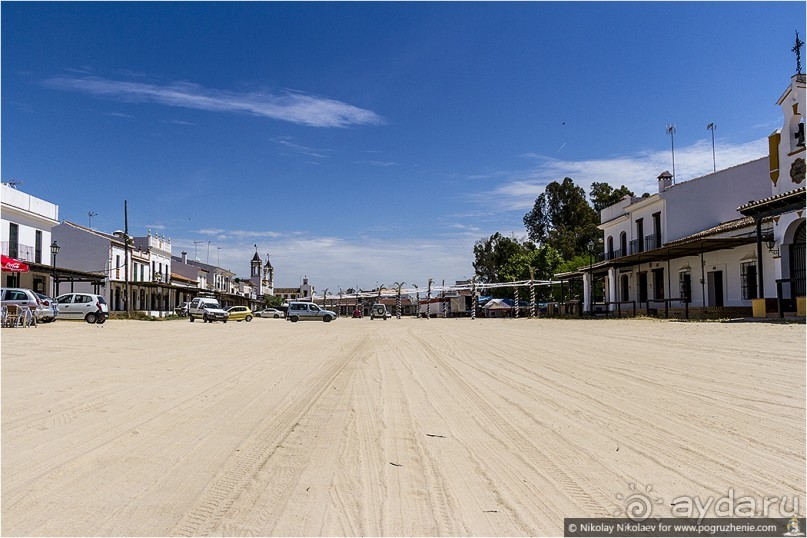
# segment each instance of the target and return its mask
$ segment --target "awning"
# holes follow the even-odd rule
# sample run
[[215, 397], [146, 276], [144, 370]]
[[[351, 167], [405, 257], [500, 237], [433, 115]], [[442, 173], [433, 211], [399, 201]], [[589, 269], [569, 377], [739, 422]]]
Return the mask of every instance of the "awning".
[[7, 272], [28, 272], [30, 267], [26, 263], [9, 257], [4, 255], [0, 255], [2, 264], [2, 271]]

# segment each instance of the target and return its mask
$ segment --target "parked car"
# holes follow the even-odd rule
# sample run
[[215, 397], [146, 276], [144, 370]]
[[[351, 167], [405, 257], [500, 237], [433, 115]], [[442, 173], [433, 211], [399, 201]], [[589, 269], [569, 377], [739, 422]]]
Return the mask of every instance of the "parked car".
[[59, 316], [66, 319], [83, 319], [88, 323], [95, 323], [102, 324], [109, 318], [109, 313], [108, 306], [103, 296], [85, 293], [70, 293], [59, 296], [57, 300], [59, 307]]
[[189, 321], [193, 322], [198, 318], [203, 319], [204, 322], [222, 321], [225, 323], [228, 321], [229, 315], [220, 305], [216, 299], [207, 297], [197, 297], [192, 300], [188, 308], [188, 313]]
[[2, 288], [2, 305], [8, 305], [27, 306], [30, 310], [38, 323], [44, 315], [41, 306], [41, 302], [36, 293], [30, 289], [24, 288]]
[[253, 314], [257, 317], [276, 318], [284, 317], [284, 313], [282, 311], [272, 308], [267, 308], [261, 311], [257, 311]]
[[323, 309], [319, 306], [313, 303], [307, 302], [289, 302], [287, 314], [288, 318], [291, 322], [296, 322], [300, 320], [321, 320], [325, 322], [329, 322], [336, 318], [336, 313], [332, 311]]
[[229, 314], [228, 319], [240, 322], [241, 321], [251, 322], [253, 318], [253, 313], [248, 307], [244, 306], [232, 306], [227, 309], [227, 313]]
[[175, 314], [180, 317], [184, 317], [188, 315], [188, 309], [189, 303], [187, 302], [182, 302], [176, 307], [174, 309]]
[[363, 316], [362, 311], [359, 309], [357, 308], [353, 310], [352, 315], [353, 318], [362, 318]]
[[36, 294], [40, 301], [40, 308], [41, 314], [38, 321], [46, 323], [55, 321], [59, 313], [58, 307], [58, 303], [55, 299], [39, 293]]
[[386, 320], [392, 315], [387, 311], [385, 304], [375, 303], [372, 307], [370, 311], [370, 316], [371, 320], [378, 318]]

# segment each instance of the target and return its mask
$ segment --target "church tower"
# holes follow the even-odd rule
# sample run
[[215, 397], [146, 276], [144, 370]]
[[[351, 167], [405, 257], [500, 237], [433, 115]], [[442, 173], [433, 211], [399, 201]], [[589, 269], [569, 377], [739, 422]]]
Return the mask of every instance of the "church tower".
[[257, 277], [260, 278], [261, 272], [261, 260], [258, 254], [257, 249], [250, 263], [251, 267], [251, 278], [254, 279]]
[[805, 176], [805, 140], [804, 135], [805, 99], [805, 76], [801, 71], [801, 54], [800, 49], [804, 44], [796, 34], [796, 44], [792, 51], [796, 53], [797, 61], [797, 73], [792, 76], [789, 85], [776, 103], [781, 107], [784, 119], [782, 128], [777, 130], [769, 136], [769, 149], [770, 179], [772, 183], [772, 195], [777, 195], [804, 186]]
[[270, 262], [269, 258], [269, 254], [267, 252], [267, 259], [263, 269], [262, 293], [265, 295], [273, 295], [274, 290], [273, 275], [273, 267]]

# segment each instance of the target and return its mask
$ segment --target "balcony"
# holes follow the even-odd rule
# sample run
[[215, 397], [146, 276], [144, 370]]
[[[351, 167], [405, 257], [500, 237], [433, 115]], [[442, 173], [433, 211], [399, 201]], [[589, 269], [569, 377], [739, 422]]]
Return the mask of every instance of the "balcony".
[[612, 251], [606, 252], [605, 257], [606, 260], [610, 260], [618, 258], [620, 258], [627, 255], [627, 251], [626, 253], [623, 249], [618, 249]]
[[35, 248], [32, 246], [8, 242], [10, 241], [2, 241], [2, 254], [9, 257], [22, 261], [29, 262], [36, 262], [41, 263], [41, 259], [37, 262]]
[[645, 236], [645, 250], [652, 250], [662, 247], [661, 234], [653, 234], [651, 235]]
[[634, 239], [629, 242], [629, 246], [630, 254], [636, 254], [644, 251], [644, 243], [640, 240]]

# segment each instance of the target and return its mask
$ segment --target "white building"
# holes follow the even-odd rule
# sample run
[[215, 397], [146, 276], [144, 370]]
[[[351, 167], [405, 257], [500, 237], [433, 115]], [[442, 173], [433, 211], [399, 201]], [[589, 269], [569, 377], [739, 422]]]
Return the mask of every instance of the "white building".
[[630, 309], [634, 304], [640, 309], [678, 309], [682, 308], [719, 309], [724, 315], [732, 310], [740, 315], [750, 315], [753, 307], [755, 315], [765, 315], [765, 298], [779, 298], [785, 309], [804, 313], [804, 214], [805, 202], [804, 173], [804, 75], [795, 75], [779, 102], [784, 114], [784, 127], [770, 136], [770, 156], [674, 185], [672, 176], [666, 171], [658, 177], [659, 193], [642, 198], [628, 196], [619, 202], [602, 210], [600, 227], [604, 235], [604, 260], [583, 270], [584, 311]]
[[52, 265], [52, 260], [50, 246], [52, 242], [51, 229], [58, 224], [58, 206], [20, 191], [6, 184], [2, 184], [0, 191], [1, 212], [0, 241], [2, 241], [2, 255], [31, 264], [40, 264], [39, 271], [33, 268], [27, 273], [3, 273], [3, 287], [24, 287], [32, 289], [38, 293], [53, 294], [53, 285], [51, 281], [52, 272], [44, 267]]

